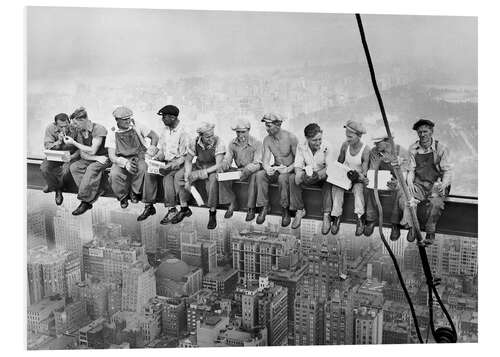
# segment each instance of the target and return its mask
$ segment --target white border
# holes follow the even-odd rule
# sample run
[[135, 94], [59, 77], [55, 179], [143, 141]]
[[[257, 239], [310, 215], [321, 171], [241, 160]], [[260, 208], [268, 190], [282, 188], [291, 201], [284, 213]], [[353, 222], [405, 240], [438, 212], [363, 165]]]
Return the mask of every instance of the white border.
[[[0, 46], [2, 55], [1, 68], [1, 88], [2, 144], [3, 161], [1, 180], [3, 248], [1, 273], [3, 290], [1, 294], [2, 320], [2, 348], [4, 355], [25, 354], [25, 303], [24, 284], [26, 271], [24, 258], [25, 246], [25, 189], [26, 185], [25, 92], [25, 6], [65, 6], [196, 9], [351, 13], [446, 15], [479, 16], [479, 120], [481, 162], [479, 168], [485, 180], [479, 180], [480, 209], [479, 282], [479, 344], [441, 345], [426, 346], [411, 345], [366, 347], [358, 346], [290, 347], [285, 349], [269, 348], [239, 348], [188, 350], [129, 350], [73, 352], [88, 355], [130, 355], [134, 354], [163, 355], [172, 353], [178, 356], [206, 354], [215, 355], [255, 354], [266, 355], [285, 353], [355, 356], [366, 355], [374, 356], [419, 355], [426, 353], [458, 356], [482, 353], [489, 356], [498, 350], [496, 331], [498, 312], [498, 296], [495, 292], [498, 267], [494, 264], [498, 249], [499, 237], [488, 222], [495, 223], [497, 206], [493, 206], [496, 199], [498, 148], [495, 140], [499, 134], [498, 115], [495, 105], [498, 101], [499, 76], [497, 67], [499, 63], [497, 33], [499, 33], [497, 13], [493, 2], [420, 0], [416, 1], [345, 1], [339, 2], [310, 0], [306, 1], [282, 1], [260, 0], [231, 2], [219, 0], [205, 1], [154, 1], [150, 0], [132, 1], [89, 0], [82, 1], [12, 1], [7, 5], [3, 3], [0, 13], [2, 26]], [[61, 355], [66, 351], [39, 351], [36, 356]], [[486, 192], [487, 183], [492, 188]]]

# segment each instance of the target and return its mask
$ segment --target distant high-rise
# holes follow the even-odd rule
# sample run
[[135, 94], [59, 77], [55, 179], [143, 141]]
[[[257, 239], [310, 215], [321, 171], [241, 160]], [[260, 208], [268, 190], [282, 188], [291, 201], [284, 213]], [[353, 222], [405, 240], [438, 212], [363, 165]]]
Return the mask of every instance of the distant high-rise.
[[294, 320], [294, 327], [295, 331], [294, 335], [295, 339], [295, 345], [319, 345], [323, 344], [324, 338], [324, 302], [318, 298], [313, 296], [305, 287], [301, 287], [296, 293], [295, 302], [295, 307], [294, 311], [295, 315]]
[[43, 299], [34, 304], [30, 305], [27, 310], [27, 327], [28, 331], [41, 334], [50, 335], [55, 335], [55, 331], [51, 328], [55, 325], [55, 321], [54, 312], [59, 309], [65, 307], [65, 302], [63, 297], [52, 297]]
[[54, 223], [55, 247], [58, 249], [63, 249], [81, 254], [83, 244], [92, 241], [93, 237], [92, 226], [92, 218], [90, 214], [78, 216], [73, 216], [69, 210], [59, 207], [56, 212], [56, 214], [53, 219]]
[[162, 303], [163, 307], [162, 318], [162, 325], [163, 333], [170, 337], [179, 338], [187, 329], [187, 320], [186, 305], [184, 299], [178, 298], [171, 298], [160, 296], [158, 298]]
[[139, 227], [139, 232], [142, 244], [144, 247], [146, 253], [155, 253], [159, 247], [157, 230], [156, 227], [157, 227], [156, 220], [151, 218], [138, 223]]
[[339, 292], [338, 290], [325, 302], [325, 316], [324, 320], [325, 344], [330, 345], [342, 345], [353, 344], [353, 308], [352, 297], [347, 292]]
[[477, 248], [478, 250], [477, 238], [464, 237], [440, 236], [436, 241], [427, 251], [428, 256], [431, 267], [437, 274], [442, 275], [476, 276], [478, 271], [477, 258]]
[[218, 267], [207, 274], [203, 278], [203, 288], [209, 289], [213, 291], [221, 294], [227, 296], [231, 294], [234, 290], [238, 282], [238, 272], [234, 269], [229, 267], [229, 268]]
[[296, 266], [298, 261], [297, 242], [295, 236], [286, 234], [281, 234], [269, 232], [253, 231], [246, 230], [239, 233], [234, 232], [232, 238], [233, 267], [238, 270], [239, 274], [240, 282], [246, 284], [252, 282], [258, 281], [260, 275], [276, 269], [291, 269]]
[[288, 344], [288, 312], [287, 289], [281, 286], [271, 283], [269, 286], [259, 291], [257, 295], [258, 311], [258, 316], [257, 321], [259, 326], [266, 326], [268, 334], [268, 346], [280, 346]]
[[353, 310], [354, 332], [354, 344], [381, 344], [383, 335], [383, 310], [375, 308], [360, 307]]
[[82, 327], [89, 322], [85, 304], [84, 300], [76, 300], [68, 303], [64, 306], [54, 311], [55, 323], [55, 328], [56, 336], [62, 335], [63, 333], [72, 332]]
[[125, 269], [123, 273], [122, 300], [122, 310], [127, 311], [133, 311], [138, 312], [142, 311], [147, 302], [156, 295], [156, 284], [155, 275], [152, 267], [148, 264], [141, 261], [137, 261]]
[[47, 246], [47, 232], [46, 227], [45, 214], [40, 210], [36, 210], [36, 211], [28, 213], [27, 222], [27, 245], [28, 249], [33, 249], [39, 247]]

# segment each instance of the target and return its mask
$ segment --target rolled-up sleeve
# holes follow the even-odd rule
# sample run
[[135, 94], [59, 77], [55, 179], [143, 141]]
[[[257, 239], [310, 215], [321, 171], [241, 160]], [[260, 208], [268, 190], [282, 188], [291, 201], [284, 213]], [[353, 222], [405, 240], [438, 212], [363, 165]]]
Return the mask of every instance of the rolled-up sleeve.
[[297, 146], [296, 154], [294, 163], [294, 167], [300, 169], [304, 169], [305, 165], [305, 160], [302, 145], [298, 145], [300, 146]]
[[59, 148], [61, 143], [58, 142], [58, 136], [53, 125], [51, 125], [46, 128], [44, 138], [44, 148], [48, 150], [55, 150]]
[[440, 150], [438, 151], [439, 159], [439, 165], [442, 171], [443, 175], [442, 182], [445, 187], [451, 185], [452, 180], [452, 176], [453, 166], [451, 161], [449, 149], [447, 147], [443, 146], [440, 145]]
[[231, 166], [232, 163], [234, 158], [234, 152], [233, 143], [229, 143], [224, 157], [224, 162], [227, 166]]

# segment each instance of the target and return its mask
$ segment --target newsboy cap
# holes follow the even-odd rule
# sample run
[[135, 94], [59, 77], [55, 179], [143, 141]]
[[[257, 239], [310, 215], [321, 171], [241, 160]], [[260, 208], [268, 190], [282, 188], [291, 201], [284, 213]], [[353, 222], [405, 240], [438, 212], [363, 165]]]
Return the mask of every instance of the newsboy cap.
[[418, 121], [414, 123], [413, 128], [413, 130], [418, 130], [419, 127], [425, 125], [429, 126], [430, 128], [434, 128], [435, 125], [434, 122], [431, 121], [426, 119], [419, 119]]
[[359, 135], [366, 134], [366, 130], [364, 126], [360, 123], [356, 121], [352, 120], [349, 120], [344, 126], [347, 130], [351, 131]]
[[177, 117], [179, 114], [179, 110], [176, 106], [172, 105], [167, 105], [165, 106], [159, 110], [157, 114], [160, 115], [172, 115]]
[[[377, 143], [389, 138], [389, 137], [385, 128], [386, 127], [381, 127], [378, 129], [372, 134], [371, 139], [374, 143]], [[391, 132], [393, 138], [395, 137], [394, 132]]]
[[72, 113], [70, 118], [72, 119], [76, 119], [87, 118], [87, 116], [88, 116], [85, 108], [84, 107], [80, 107], [76, 109], [74, 109], [76, 110]]
[[270, 123], [281, 123], [283, 122], [283, 118], [278, 114], [274, 113], [268, 113], [264, 114], [261, 120], [261, 122]]
[[240, 118], [236, 120], [235, 125], [234, 123], [231, 127], [232, 130], [249, 130], [251, 127], [250, 122], [246, 119]]
[[210, 131], [214, 129], [215, 125], [213, 123], [203, 122], [196, 128], [196, 132], [200, 135], [201, 135]]
[[112, 113], [116, 120], [117, 119], [127, 119], [133, 116], [133, 111], [127, 107], [123, 106], [119, 106]]

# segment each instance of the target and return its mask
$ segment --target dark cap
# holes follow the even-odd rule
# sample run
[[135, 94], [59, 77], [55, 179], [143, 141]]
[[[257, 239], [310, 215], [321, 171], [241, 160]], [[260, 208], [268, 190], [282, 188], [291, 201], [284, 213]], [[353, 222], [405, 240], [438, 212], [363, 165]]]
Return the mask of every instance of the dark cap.
[[419, 119], [413, 126], [413, 130], [418, 130], [419, 127], [425, 125], [429, 126], [430, 128], [434, 128], [435, 124], [431, 121], [426, 119]]
[[67, 114], [65, 113], [60, 113], [56, 115], [55, 114], [54, 120], [57, 121], [69, 121], [69, 118]]
[[179, 110], [176, 106], [172, 105], [167, 105], [165, 106], [159, 110], [157, 114], [160, 115], [172, 115], [177, 117], [179, 114]]

